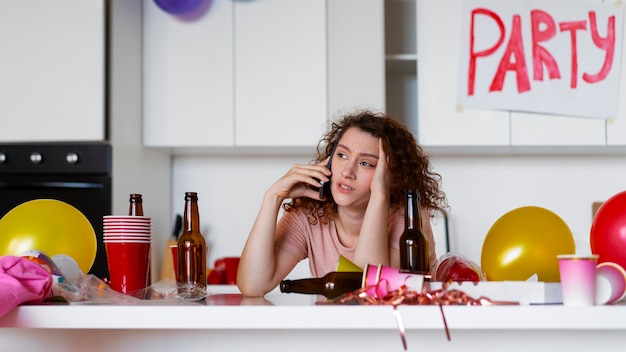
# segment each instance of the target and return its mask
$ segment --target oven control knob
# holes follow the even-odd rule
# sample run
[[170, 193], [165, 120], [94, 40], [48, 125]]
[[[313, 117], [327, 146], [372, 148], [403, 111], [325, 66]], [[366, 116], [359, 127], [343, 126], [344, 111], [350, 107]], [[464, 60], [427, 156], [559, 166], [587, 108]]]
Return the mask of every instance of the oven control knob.
[[78, 163], [79, 159], [79, 158], [78, 154], [74, 152], [71, 152], [66, 155], [66, 161], [70, 164], [74, 165], [74, 164]]
[[4, 152], [0, 152], [0, 164], [4, 164], [6, 162], [7, 158], [6, 154]]
[[39, 152], [32, 152], [30, 156], [30, 161], [34, 164], [40, 164], [43, 160], [43, 155]]

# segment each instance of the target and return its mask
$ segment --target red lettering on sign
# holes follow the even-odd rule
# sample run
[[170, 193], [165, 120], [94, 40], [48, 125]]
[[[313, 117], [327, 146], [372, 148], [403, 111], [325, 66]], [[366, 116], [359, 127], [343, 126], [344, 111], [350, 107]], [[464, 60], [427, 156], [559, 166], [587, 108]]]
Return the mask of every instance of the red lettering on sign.
[[576, 30], [586, 30], [586, 21], [575, 21], [573, 22], [563, 22], [559, 24], [560, 30], [563, 31], [569, 31], [570, 33], [571, 58], [571, 72], [570, 87], [574, 89], [577, 87], [578, 62], [577, 51], [577, 41]]
[[514, 15], [512, 23], [512, 32], [507, 47], [498, 67], [493, 80], [489, 88], [489, 92], [497, 91], [501, 91], [503, 84], [506, 71], [513, 71], [516, 73], [518, 93], [530, 90], [530, 82], [529, 82], [527, 66], [525, 60], [521, 29], [521, 19], [519, 15]]
[[[472, 11], [470, 22], [470, 37], [468, 83], [468, 95], [470, 96], [474, 94], [474, 90], [476, 69], [476, 61], [478, 57], [484, 57], [493, 54], [503, 42], [505, 37], [505, 27], [503, 22], [495, 12], [482, 8], [477, 8]], [[497, 42], [491, 47], [479, 52], [474, 52], [475, 36], [474, 38], [475, 18], [478, 15], [484, 15], [492, 18], [496, 23], [499, 29], [500, 36]]]
[[[474, 95], [477, 63], [478, 59], [487, 57], [494, 54], [504, 43], [506, 35], [506, 28], [503, 21], [497, 13], [485, 8], [477, 8], [471, 11], [470, 26], [469, 58], [467, 92], [468, 96]], [[557, 24], [550, 14], [541, 10], [531, 10], [530, 17], [532, 51], [533, 81], [544, 81], [544, 71], [546, 71], [550, 80], [561, 79], [561, 75], [558, 62], [555, 58], [543, 44], [548, 42], [557, 36]], [[521, 16], [517, 14], [512, 16], [511, 31], [507, 45], [497, 67], [489, 88], [489, 92], [499, 91], [503, 89], [506, 74], [510, 71], [515, 73], [518, 93], [529, 91], [531, 87], [524, 51]], [[609, 74], [613, 66], [616, 39], [615, 26], [615, 16], [608, 17], [606, 34], [603, 38], [599, 33], [596, 15], [595, 11], [588, 12], [590, 28], [590, 36], [595, 47], [604, 51], [604, 63], [598, 72], [594, 74], [584, 73], [581, 78], [588, 83], [594, 83], [604, 80]], [[578, 55], [578, 47], [579, 31], [587, 32], [587, 20], [567, 21], [558, 23], [559, 34], [569, 32], [570, 54], [570, 87], [576, 90], [579, 64]], [[495, 23], [499, 31], [499, 38], [492, 46], [480, 51], [476, 51], [476, 21], [479, 16], [484, 16]]]
[[605, 57], [603, 65], [599, 72], [594, 75], [583, 73], [583, 80], [589, 83], [592, 83], [600, 81], [607, 77], [612, 67], [615, 48], [615, 17], [613, 16], [609, 17], [607, 24], [607, 34], [605, 38], [600, 37], [598, 33], [596, 16], [595, 12], [589, 12], [589, 18], [590, 22], [591, 36], [594, 43], [598, 48], [605, 50]]
[[[532, 51], [533, 63], [533, 79], [537, 81], [543, 81], [544, 66], [547, 71], [549, 79], [557, 79], [561, 77], [557, 62], [547, 49], [540, 45], [541, 42], [544, 42], [549, 40], [556, 36], [556, 25], [552, 17], [547, 12], [539, 10], [532, 10], [531, 15]], [[546, 28], [543, 30], [540, 29], [542, 25]]]

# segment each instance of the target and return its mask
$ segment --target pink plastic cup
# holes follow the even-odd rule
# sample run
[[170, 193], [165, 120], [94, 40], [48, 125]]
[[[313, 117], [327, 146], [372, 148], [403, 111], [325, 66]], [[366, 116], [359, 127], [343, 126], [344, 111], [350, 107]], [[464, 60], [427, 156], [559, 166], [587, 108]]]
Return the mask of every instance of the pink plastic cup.
[[363, 287], [368, 295], [375, 297], [383, 297], [389, 293], [400, 288], [405, 285], [409, 288], [420, 292], [423, 284], [424, 276], [420, 274], [408, 273], [400, 272], [400, 270], [393, 267], [381, 265], [376, 266], [368, 264], [365, 268]]
[[149, 242], [105, 242], [109, 272], [109, 277], [110, 287], [116, 291], [142, 298], [149, 283], [150, 265], [150, 252], [151, 246]]
[[595, 303], [599, 305], [606, 304], [611, 304], [620, 301], [626, 297], [626, 272], [619, 264], [611, 262], [605, 262], [597, 264], [596, 268], [596, 296]]
[[563, 304], [570, 306], [589, 306], [595, 304], [596, 288], [596, 268], [598, 255], [576, 255], [569, 254], [567, 255], [557, 255], [562, 292]]

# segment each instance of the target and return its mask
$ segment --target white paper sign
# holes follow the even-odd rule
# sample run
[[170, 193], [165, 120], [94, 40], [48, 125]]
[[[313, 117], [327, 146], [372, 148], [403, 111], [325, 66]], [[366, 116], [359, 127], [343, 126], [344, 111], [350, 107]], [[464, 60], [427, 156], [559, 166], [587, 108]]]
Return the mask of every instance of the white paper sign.
[[616, 0], [465, 0], [462, 12], [458, 89], [457, 94], [460, 107], [528, 112], [597, 118], [617, 118], [622, 57], [624, 5]]

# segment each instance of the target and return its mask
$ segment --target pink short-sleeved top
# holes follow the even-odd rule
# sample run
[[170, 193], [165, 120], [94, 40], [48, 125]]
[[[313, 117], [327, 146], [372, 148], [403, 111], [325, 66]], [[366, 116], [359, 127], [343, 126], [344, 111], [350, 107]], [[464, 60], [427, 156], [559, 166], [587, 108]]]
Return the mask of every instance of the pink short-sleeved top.
[[[287, 251], [300, 261], [309, 258], [309, 264], [311, 272], [315, 277], [320, 277], [329, 272], [337, 270], [339, 255], [342, 255], [349, 260], [353, 260], [355, 248], [345, 246], [340, 242], [334, 219], [325, 224], [319, 221], [315, 224], [310, 224], [306, 214], [298, 210], [284, 212], [277, 225], [277, 233], [275, 241], [275, 246]], [[388, 245], [390, 249], [399, 250], [399, 239], [404, 229], [404, 208], [390, 210], [388, 230]], [[429, 257], [432, 269], [436, 259], [432, 231], [424, 231], [427, 235], [430, 244], [430, 253]]]

